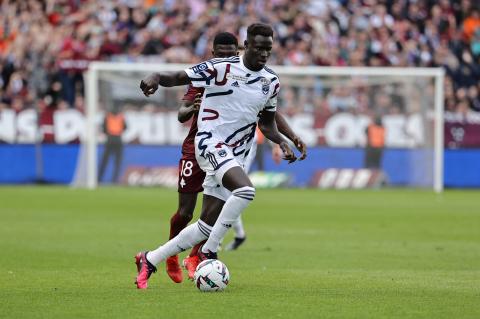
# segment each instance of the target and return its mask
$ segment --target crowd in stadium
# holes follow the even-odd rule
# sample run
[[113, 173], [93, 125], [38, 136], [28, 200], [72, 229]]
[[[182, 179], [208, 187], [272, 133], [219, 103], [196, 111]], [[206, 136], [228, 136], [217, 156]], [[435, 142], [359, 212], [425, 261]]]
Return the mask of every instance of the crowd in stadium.
[[415, 66], [426, 67], [443, 66], [447, 72], [445, 84], [445, 106], [447, 110], [458, 112], [480, 111], [480, 13], [473, 0], [438, 0], [324, 0], [222, 0], [107, 0], [103, 1], [85, 0], [5, 0], [0, 3], [0, 109], [12, 108], [18, 111], [37, 105], [55, 105], [59, 108], [83, 108], [83, 72], [91, 60], [131, 61], [148, 59], [158, 62], [194, 63], [210, 57], [211, 41], [218, 31], [229, 31], [238, 35], [240, 40], [245, 38], [246, 26], [258, 20], [271, 24], [276, 32], [275, 41], [270, 64], [309, 66]]

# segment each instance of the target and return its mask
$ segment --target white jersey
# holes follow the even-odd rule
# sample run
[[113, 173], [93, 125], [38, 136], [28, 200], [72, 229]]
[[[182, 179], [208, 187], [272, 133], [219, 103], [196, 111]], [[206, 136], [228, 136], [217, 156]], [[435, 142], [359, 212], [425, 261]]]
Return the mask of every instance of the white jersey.
[[[206, 158], [217, 149], [227, 147], [241, 165], [248, 154], [253, 141], [259, 113], [261, 111], [275, 112], [280, 84], [278, 77], [272, 70], [266, 67], [259, 71], [251, 71], [243, 64], [243, 56], [220, 59], [211, 59], [185, 70], [190, 79], [193, 86], [205, 88], [203, 97], [198, 116], [198, 132], [195, 140], [197, 156]], [[218, 166], [222, 161], [216, 161]]]

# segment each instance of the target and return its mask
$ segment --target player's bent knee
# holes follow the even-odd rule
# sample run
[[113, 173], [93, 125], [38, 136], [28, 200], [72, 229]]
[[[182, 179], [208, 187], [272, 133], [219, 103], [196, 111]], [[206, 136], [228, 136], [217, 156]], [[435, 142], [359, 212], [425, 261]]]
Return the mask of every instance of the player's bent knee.
[[246, 199], [251, 201], [254, 199], [255, 195], [255, 188], [250, 186], [243, 186], [245, 187], [238, 188], [233, 191], [232, 190], [232, 195], [241, 198]]

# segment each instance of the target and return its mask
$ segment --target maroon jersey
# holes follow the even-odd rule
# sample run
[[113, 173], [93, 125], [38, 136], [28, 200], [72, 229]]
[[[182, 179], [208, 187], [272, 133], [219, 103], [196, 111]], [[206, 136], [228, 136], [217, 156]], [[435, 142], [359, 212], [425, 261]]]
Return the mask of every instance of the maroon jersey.
[[[195, 113], [192, 118], [192, 121], [190, 129], [183, 143], [182, 148], [182, 154], [187, 155], [191, 155], [195, 156], [195, 149], [194, 140], [198, 130], [197, 123], [198, 113]], [[182, 100], [187, 101], [193, 102], [195, 98], [196, 94], [201, 93], [203, 96], [204, 88], [196, 88], [190, 85], [189, 86]]]

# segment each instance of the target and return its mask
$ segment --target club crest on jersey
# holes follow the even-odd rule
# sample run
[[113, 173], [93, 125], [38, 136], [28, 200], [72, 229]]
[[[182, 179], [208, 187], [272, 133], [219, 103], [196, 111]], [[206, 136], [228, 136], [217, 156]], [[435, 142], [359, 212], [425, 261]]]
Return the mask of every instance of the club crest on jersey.
[[206, 63], [204, 62], [202, 63], [201, 63], [190, 68], [195, 72], [193, 73], [199, 73], [208, 69], [208, 67]]
[[219, 150], [218, 154], [220, 157], [224, 157], [228, 154], [227, 153], [225, 150], [221, 149], [222, 150]]
[[270, 80], [266, 78], [262, 78], [260, 81], [262, 85], [262, 92], [264, 95], [268, 95], [270, 87], [271, 80], [270, 82]]

